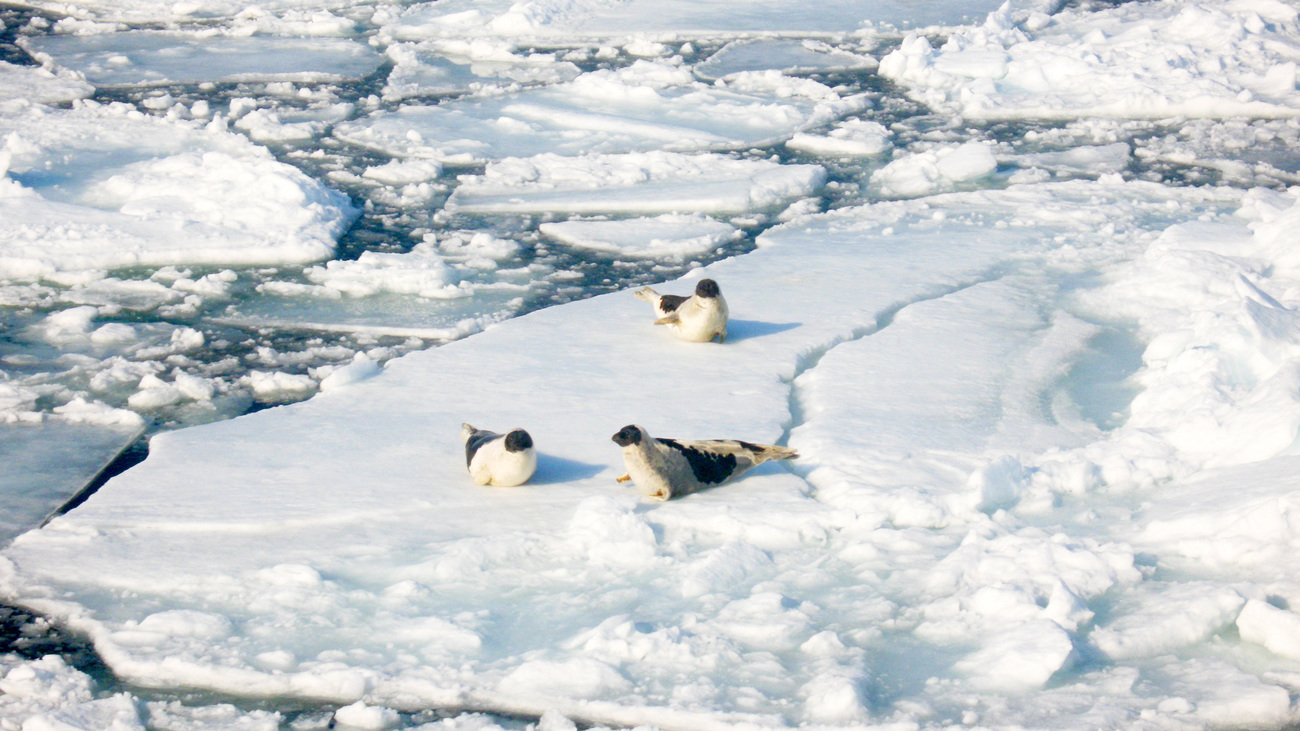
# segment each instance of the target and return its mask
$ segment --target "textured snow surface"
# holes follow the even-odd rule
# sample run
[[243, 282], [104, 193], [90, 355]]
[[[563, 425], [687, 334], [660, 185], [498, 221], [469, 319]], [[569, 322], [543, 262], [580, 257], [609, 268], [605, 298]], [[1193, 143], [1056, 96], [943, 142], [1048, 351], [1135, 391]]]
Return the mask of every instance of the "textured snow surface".
[[[763, 235], [758, 252], [707, 267], [732, 304], [732, 336], [725, 345], [684, 344], [650, 324], [651, 314], [627, 291], [533, 313], [456, 343], [406, 357], [304, 403], [154, 438], [149, 459], [70, 514], [18, 539], [3, 555], [5, 591], [89, 634], [115, 671], [141, 684], [184, 684], [235, 694], [314, 697], [400, 708], [442, 704], [564, 714], [601, 723], [692, 727], [717, 722], [854, 724], [897, 717], [948, 723], [974, 713], [985, 724], [1102, 716], [1117, 725], [1155, 714], [1167, 723], [1217, 723], [1235, 713], [1271, 725], [1292, 718], [1288, 694], [1271, 673], [1287, 660], [1294, 614], [1279, 606], [1300, 578], [1281, 553], [1295, 548], [1283, 505], [1300, 402], [1284, 385], [1297, 363], [1284, 297], [1297, 285], [1283, 267], [1261, 268], [1300, 206], [1292, 195], [1170, 188], [1114, 181], [1029, 186], [866, 206], [801, 219]], [[787, 440], [802, 453], [792, 471], [768, 466], [738, 482], [669, 504], [646, 504], [612, 478], [623, 471], [609, 434], [631, 421], [668, 436]], [[1135, 319], [1147, 347], [1128, 421], [1109, 432], [1082, 417], [1070, 394], [1072, 367], [1121, 316]], [[466, 476], [456, 430], [465, 421], [533, 432], [541, 457], [534, 483], [514, 490], [475, 487]], [[1075, 274], [1105, 266], [1117, 272], [1104, 287], [1075, 290]], [[1118, 682], [1118, 678], [1159, 672], [1167, 683]]]
[[[572, 731], [578, 724], [664, 728], [1287, 728], [1300, 723], [1300, 477], [1300, 187], [1296, 166], [1300, 13], [1281, 0], [1165, 0], [1086, 9], [1030, 1], [1007, 4], [598, 0], [259, 3], [32, 1], [62, 19], [33, 18], [20, 35], [41, 67], [0, 62], [0, 452], [17, 449], [0, 488], [35, 500], [8, 514], [0, 540], [36, 524], [100, 463], [145, 428], [201, 424], [153, 434], [145, 461], [112, 479], [84, 504], [0, 547], [0, 598], [86, 637], [126, 690], [106, 690], [60, 657], [0, 656], [0, 728], [41, 729], [502, 728], [508, 713], [535, 719], [537, 731]], [[629, 422], [669, 439], [734, 438], [792, 446], [801, 456], [674, 502], [650, 503], [614, 479], [625, 470], [611, 435]], [[732, 311], [726, 344], [677, 341], [629, 290], [654, 278], [659, 291], [686, 295], [703, 276], [719, 283]], [[473, 485], [458, 436], [461, 423], [531, 432], [540, 457], [533, 481], [515, 489]]]

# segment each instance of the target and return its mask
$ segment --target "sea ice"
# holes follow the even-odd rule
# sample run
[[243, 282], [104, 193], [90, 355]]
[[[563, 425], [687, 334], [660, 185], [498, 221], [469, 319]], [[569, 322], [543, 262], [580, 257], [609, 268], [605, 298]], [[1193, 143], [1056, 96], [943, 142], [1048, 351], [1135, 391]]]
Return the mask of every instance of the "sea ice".
[[533, 53], [516, 53], [511, 44], [493, 39], [478, 39], [473, 41], [440, 40], [421, 43], [394, 43], [387, 48], [386, 55], [396, 64], [388, 76], [383, 95], [386, 100], [399, 100], [420, 96], [442, 96], [471, 91], [478, 91], [495, 86], [506, 87], [521, 85], [552, 85], [573, 80], [582, 72], [571, 62], [556, 60], [555, 54]]
[[346, 38], [292, 38], [265, 36], [242, 37], [207, 33], [187, 33], [148, 31], [131, 31], [90, 35], [49, 35], [26, 40], [21, 45], [39, 60], [78, 73], [96, 87], [181, 84], [207, 82], [272, 81], [324, 82], [363, 78], [376, 70], [384, 58], [367, 46]]
[[[515, 4], [506, 0], [447, 0], [411, 6], [384, 30], [405, 41], [446, 36], [496, 35], [529, 38], [627, 38], [630, 34], [645, 37], [731, 37], [770, 33], [774, 28], [795, 36], [823, 36], [886, 31], [896, 27], [907, 28], [960, 24], [979, 20], [1001, 4], [996, 0], [973, 4], [914, 4], [890, 1], [864, 5], [853, 0], [831, 0], [812, 6], [798, 0], [780, 0], [766, 3], [696, 2], [689, 0], [640, 0], [618, 3], [601, 0], [542, 0]], [[1039, 9], [1043, 3], [1028, 2], [1017, 5]]]
[[[0, 459], [6, 466], [0, 477], [0, 490], [5, 508], [0, 517], [0, 546], [20, 533], [38, 526], [57, 508], [66, 503], [85, 487], [115, 458], [141, 435], [144, 424], [137, 418], [134, 423], [85, 423], [55, 415], [43, 418], [37, 423], [4, 423], [5, 411], [0, 411]], [[6, 388], [0, 383], [0, 404], [4, 401]]]
[[932, 107], [971, 119], [1070, 119], [1089, 116], [1126, 118], [1211, 117], [1290, 118], [1300, 106], [1296, 72], [1298, 15], [1294, 6], [1278, 2], [1192, 2], [1166, 0], [1138, 5], [1126, 4], [1100, 11], [1067, 10], [1027, 27], [1014, 22], [1009, 5], [990, 15], [984, 23], [952, 34], [938, 50], [921, 34], [911, 35], [880, 61], [880, 74], [909, 87], [914, 96]]
[[[1110, 469], [1109, 460], [1162, 459], [1179, 445], [1137, 440], [1137, 426], [1106, 432], [1071, 415], [1062, 379], [1101, 326], [1072, 290], [1076, 273], [1104, 265], [1139, 282], [1142, 266], [1117, 267], [1189, 221], [1234, 229], [1230, 251], [1269, 249], [1276, 235], [1266, 226], [1300, 207], [1290, 198], [1259, 199], [1244, 209], [1257, 228], [1223, 216], [1243, 200], [1235, 191], [1168, 188], [1109, 178], [877, 204], [798, 219], [761, 236], [757, 251], [700, 270], [723, 283], [734, 317], [726, 346], [685, 344], [656, 330], [627, 291], [530, 313], [469, 338], [397, 360], [300, 404], [153, 438], [150, 458], [44, 529], [18, 537], [0, 561], [3, 592], [88, 634], [116, 672], [139, 683], [178, 683], [229, 693], [326, 698], [371, 706], [466, 705], [537, 715], [549, 709], [599, 724], [680, 726], [723, 721], [785, 727], [810, 721], [851, 724], [882, 717], [960, 721], [974, 704], [993, 717], [1010, 694], [1023, 720], [1067, 709], [1047, 685], [1071, 674], [1100, 610], [1110, 611], [1098, 644], [1116, 649], [1162, 617], [1109, 609], [1112, 597], [1148, 585], [1147, 562], [1176, 555], [1205, 523], [1156, 522], [1158, 506], [1189, 503], [1151, 492], [1152, 513], [1129, 511], [1110, 527], [1038, 496], [1080, 489], [1068, 462], [1097, 464], [1096, 509], [1115, 510], [1104, 496], [1147, 490], [1142, 474]], [[611, 479], [622, 470], [608, 435], [630, 421], [672, 437], [783, 438], [803, 453], [790, 470], [764, 467], [737, 483], [650, 509]], [[1167, 683], [1094, 686], [1121, 719], [1191, 695], [1205, 700], [1182, 715], [1216, 722], [1230, 711], [1210, 684], [1228, 682], [1262, 703], [1250, 716], [1263, 723], [1284, 720], [1286, 692], [1250, 667], [1236, 668], [1230, 654], [1171, 668]], [[530, 429], [541, 453], [534, 485], [506, 492], [469, 484], [455, 430], [464, 421]], [[1200, 573], [1190, 575], [1205, 618], [1160, 630], [1176, 648], [1231, 626], [1240, 578]], [[1117, 672], [1146, 661], [1118, 648], [1107, 666]], [[1148, 425], [1166, 405], [1133, 404]], [[1294, 581], [1294, 571], [1280, 566], [1259, 580]], [[1278, 620], [1245, 621], [1261, 638]], [[1261, 271], [1248, 274], [1260, 288], [1278, 286]], [[1185, 398], [1215, 389], [1185, 383]], [[1157, 557], [1138, 556], [1137, 539]]]
[[0, 116], [0, 135], [7, 135], [0, 166], [0, 216], [10, 224], [0, 228], [0, 279], [31, 281], [66, 271], [188, 264], [271, 264], [313, 261], [327, 257], [356, 212], [346, 197], [325, 187], [240, 137], [217, 126], [202, 127], [146, 117], [127, 105], [101, 105], [87, 102], [70, 112], [34, 106], [18, 114]]
[[824, 42], [796, 39], [748, 39], [730, 43], [701, 63], [694, 66], [694, 73], [702, 79], [712, 81], [742, 72], [776, 70], [793, 75], [815, 72], [858, 70], [874, 70], [877, 65], [875, 58], [837, 49]]
[[741, 236], [740, 230], [729, 224], [698, 214], [664, 214], [657, 217], [607, 221], [591, 220], [575, 220], [541, 224], [538, 231], [571, 247], [631, 258], [678, 259], [708, 252]]
[[0, 104], [11, 105], [23, 102], [41, 104], [51, 104], [64, 103], [89, 97], [94, 93], [94, 88], [78, 75], [66, 72], [56, 72], [41, 68], [15, 65], [0, 60]]
[[528, 158], [509, 158], [488, 165], [481, 176], [465, 176], [445, 206], [450, 213], [541, 213], [610, 214], [701, 213], [718, 215], [769, 212], [813, 193], [825, 182], [825, 171], [818, 165], [786, 165], [764, 160], [744, 160], [717, 154], [688, 154], [656, 151], [615, 155], [563, 156], [549, 153]]
[[435, 106], [409, 105], [337, 126], [333, 133], [345, 142], [379, 150], [398, 157], [426, 158], [463, 165], [508, 157], [546, 154], [616, 153], [665, 149], [679, 151], [733, 150], [770, 144], [794, 133], [819, 126], [864, 107], [866, 100], [859, 95], [842, 99], [823, 84], [776, 75], [750, 74], [742, 77], [739, 90], [695, 81], [688, 68], [643, 60], [621, 69], [593, 71], [566, 83], [502, 94], [453, 100]]

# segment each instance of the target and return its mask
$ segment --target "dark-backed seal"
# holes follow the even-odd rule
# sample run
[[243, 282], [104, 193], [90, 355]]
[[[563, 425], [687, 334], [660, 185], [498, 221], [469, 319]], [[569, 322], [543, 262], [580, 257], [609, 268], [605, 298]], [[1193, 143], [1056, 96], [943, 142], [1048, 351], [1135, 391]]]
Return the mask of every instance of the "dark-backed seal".
[[612, 440], [621, 447], [627, 473], [618, 478], [619, 482], [633, 481], [644, 496], [660, 500], [667, 500], [721, 484], [766, 461], [798, 457], [795, 449], [773, 445], [755, 444], [737, 440], [708, 440], [686, 441], [651, 437], [644, 428], [629, 424], [613, 435]]

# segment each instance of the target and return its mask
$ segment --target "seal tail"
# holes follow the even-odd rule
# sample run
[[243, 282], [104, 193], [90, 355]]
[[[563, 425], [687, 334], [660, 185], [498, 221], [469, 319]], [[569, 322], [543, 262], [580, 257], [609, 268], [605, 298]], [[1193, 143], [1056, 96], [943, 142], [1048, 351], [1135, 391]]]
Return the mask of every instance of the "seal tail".
[[460, 436], [463, 442], [467, 442], [478, 430], [468, 423], [462, 423]]
[[652, 288], [647, 286], [633, 292], [634, 296], [642, 300], [656, 304], [661, 296]]

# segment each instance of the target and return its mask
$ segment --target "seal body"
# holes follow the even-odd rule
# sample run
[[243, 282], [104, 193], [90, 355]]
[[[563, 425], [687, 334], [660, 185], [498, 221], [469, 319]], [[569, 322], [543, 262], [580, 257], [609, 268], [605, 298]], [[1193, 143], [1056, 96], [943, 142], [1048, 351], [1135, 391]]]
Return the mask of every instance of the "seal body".
[[461, 437], [465, 445], [467, 466], [472, 479], [479, 485], [516, 486], [527, 482], [535, 472], [537, 459], [531, 436], [524, 429], [516, 429], [504, 435], [476, 428], [467, 423], [462, 425]]
[[612, 440], [621, 447], [627, 473], [618, 482], [633, 481], [644, 496], [659, 500], [667, 500], [721, 484], [766, 461], [798, 457], [796, 450], [786, 447], [726, 439], [686, 441], [651, 437], [645, 429], [636, 425], [627, 425], [613, 436]]
[[727, 322], [729, 314], [728, 307], [716, 282], [711, 279], [703, 279], [698, 282], [693, 294], [689, 297], [659, 293], [650, 287], [645, 287], [633, 293], [636, 297], [652, 304], [657, 316], [656, 325], [665, 325], [679, 338], [694, 342], [708, 342], [715, 339], [725, 343]]

